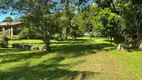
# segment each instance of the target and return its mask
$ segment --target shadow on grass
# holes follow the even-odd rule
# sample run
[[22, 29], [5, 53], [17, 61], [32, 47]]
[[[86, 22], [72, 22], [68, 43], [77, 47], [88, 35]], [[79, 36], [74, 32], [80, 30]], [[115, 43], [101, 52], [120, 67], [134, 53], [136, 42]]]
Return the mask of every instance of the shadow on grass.
[[[66, 54], [63, 56], [71, 58], [74, 57], [78, 57], [90, 54], [95, 54], [97, 52], [102, 51], [106, 49], [110, 49], [110, 50], [114, 49], [114, 46], [111, 44], [104, 43], [102, 44], [84, 44], [68, 45], [52, 46], [52, 50], [53, 49], [51, 53], [53, 52], [57, 53], [56, 52], [60, 55], [61, 54]], [[39, 58], [47, 54], [46, 52], [34, 52], [26, 51], [23, 49], [14, 49], [11, 48], [7, 49], [0, 49], [0, 53], [1, 53], [0, 57], [2, 60], [0, 63], [1, 64], [6, 63], [17, 62], [15, 61], [26, 60], [32, 58]], [[58, 59], [56, 58], [55, 58], [56, 60]], [[18, 55], [17, 53], [18, 51]]]
[[[92, 76], [102, 74], [98, 72], [81, 71], [71, 71], [67, 69], [64, 68], [67, 67], [73, 64], [59, 64], [60, 60], [61, 61], [65, 59], [62, 57], [58, 57], [58, 59], [54, 59], [54, 58], [50, 60], [42, 62], [39, 64], [33, 66], [29, 66], [30, 62], [28, 62], [22, 65], [23, 66], [18, 66], [10, 69], [10, 71], [0, 71], [0, 80], [61, 80], [59, 79], [66, 80], [73, 80], [79, 77], [80, 75], [80, 80], [85, 80], [88, 76]], [[82, 62], [80, 61], [77, 62], [77, 63], [74, 64], [79, 64]], [[50, 63], [45, 63], [48, 62], [53, 62], [49, 64]]]
[[106, 39], [106, 40], [103, 41], [107, 42], [111, 43], [109, 44], [114, 43], [114, 41]]
[[[129, 47], [128, 44], [124, 44], [123, 46], [126, 51], [131, 52], [138, 51], [142, 51], [142, 50], [138, 49], [138, 47]], [[114, 41], [109, 40], [105, 40], [103, 41], [110, 42], [110, 44], [114, 43]]]
[[124, 48], [129, 52], [140, 51], [142, 51], [142, 50], [138, 49], [138, 48], [126, 47]]
[[26, 51], [24, 49], [20, 49], [8, 48], [0, 48], [0, 54], [5, 53], [15, 52], [19, 52]]
[[[57, 41], [55, 40], [55, 41], [51, 41], [51, 44], [74, 44], [74, 43], [84, 43], [90, 40], [89, 39], [68, 39], [69, 40]], [[43, 42], [38, 42], [38, 43], [37, 42], [32, 42], [32, 43], [30, 43], [30, 44], [34, 44], [34, 45], [37, 44], [38, 45], [44, 44]], [[29, 44], [28, 42], [26, 42], [26, 39], [25, 42], [22, 42], [18, 44]], [[17, 40], [20, 41], [20, 40]], [[27, 40], [27, 41], [29, 41]], [[16, 41], [15, 42], [16, 43]]]
[[[13, 67], [6, 71], [0, 71], [0, 80], [61, 80], [59, 79], [66, 80], [72, 80], [80, 78], [80, 80], [87, 80], [88, 77], [96, 75], [100, 75], [102, 73], [98, 72], [82, 71], [72, 71], [67, 68], [70, 67], [70, 66], [80, 64], [85, 61], [78, 61], [74, 63], [68, 64], [60, 64], [61, 61], [65, 60], [65, 58], [69, 56], [70, 57], [77, 57], [89, 54], [94, 54], [99, 51], [105, 50], [105, 48], [108, 48], [113, 49], [114, 46], [111, 44], [104, 43], [98, 44], [89, 44], [84, 42], [86, 41], [80, 40], [81, 43], [78, 43], [78, 41], [74, 41], [73, 44], [68, 45], [52, 46], [53, 51], [50, 53], [55, 52], [56, 52], [60, 54], [65, 54], [68, 56], [57, 56], [53, 58], [45, 60], [35, 65], [31, 66], [30, 63], [31, 65], [30, 59], [34, 58], [35, 60], [37, 57], [37, 60], [41, 58], [43, 56], [48, 54], [38, 52], [34, 52], [22, 53], [26, 50], [20, 49], [0, 49], [0, 53], [2, 53], [2, 55], [0, 55], [0, 58], [4, 59], [0, 62], [0, 64], [8, 64], [14, 62], [16, 63], [17, 62], [21, 60], [26, 62], [21, 65], [16, 65], [16, 67]], [[69, 42], [68, 41], [64, 43], [59, 42], [59, 43], [56, 44], [65, 44]], [[16, 52], [14, 53], [9, 53], [11, 52]], [[27, 60], [29, 60], [30, 61], [25, 61]], [[55, 44], [57, 43], [53, 43]]]
[[86, 77], [92, 75], [94, 75], [92, 76], [100, 74], [99, 72], [95, 72], [79, 71], [71, 71], [63, 69], [59, 69], [51, 70], [45, 69], [39, 70], [41, 69], [34, 70], [34, 69], [32, 66], [31, 68], [27, 67], [23, 68], [25, 67], [21, 68], [17, 68], [21, 70], [17, 71], [5, 72], [0, 72], [1, 80], [76, 80], [74, 79], [78, 78], [79, 75], [81, 75], [81, 79], [79, 80], [86, 80]]
[[78, 44], [64, 45], [56, 46], [52, 46], [53, 49], [52, 52], [57, 52], [62, 54], [73, 55], [70, 57], [78, 57], [84, 55], [91, 54], [95, 54], [97, 52], [105, 50], [111, 50], [115, 49], [114, 46], [115, 45], [104, 43], [100, 43], [102, 44]]
[[23, 60], [27, 60], [32, 58], [37, 59], [35, 58], [39, 58], [45, 55], [45, 53], [43, 52], [29, 52], [31, 51], [23, 52], [26, 50], [20, 49], [0, 49], [0, 57], [2, 60], [1, 59], [0, 64], [9, 63], [18, 61]]
[[69, 39], [66, 41], [59, 41], [51, 42], [51, 44], [74, 44], [85, 43], [89, 40], [87, 39], [78, 39], [72, 40], [74, 39]]
[[[128, 45], [124, 44], [123, 47], [126, 51], [131, 52], [137, 51], [141, 51], [141, 50], [135, 47], [129, 47]], [[110, 43], [110, 44], [114, 43], [114, 41], [108, 40], [103, 40], [105, 41]], [[115, 45], [114, 47], [116, 47]]]

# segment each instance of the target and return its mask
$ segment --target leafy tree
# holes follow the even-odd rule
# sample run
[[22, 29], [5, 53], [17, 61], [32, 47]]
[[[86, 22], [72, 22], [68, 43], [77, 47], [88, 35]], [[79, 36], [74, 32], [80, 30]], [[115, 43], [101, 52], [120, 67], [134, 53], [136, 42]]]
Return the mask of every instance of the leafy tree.
[[[107, 28], [109, 27], [104, 25], [109, 25], [110, 27], [110, 22], [112, 26], [112, 24], [114, 25], [110, 28], [113, 29], [108, 31], [113, 31], [112, 32], [112, 33], [110, 34], [111, 33], [109, 32], [110, 33], [105, 33], [106, 35], [110, 35], [112, 34], [113, 33], [117, 33], [118, 34], [119, 32], [119, 36], [115, 36], [117, 41], [119, 37], [120, 36], [122, 36], [124, 37], [120, 37], [121, 38], [125, 37], [125, 43], [133, 42], [135, 46], [136, 44], [141, 38], [141, 34], [140, 32], [142, 31], [141, 28], [141, 12], [142, 14], [141, 10], [142, 6], [141, 1], [137, 0], [139, 1], [131, 0], [114, 0], [116, 1], [110, 0], [97, 0], [96, 3], [99, 4], [97, 5], [103, 9], [99, 11], [101, 11], [105, 11], [107, 7], [110, 11], [109, 15], [108, 14], [108, 12], [107, 15], [107, 16], [99, 17], [99, 14], [97, 20], [100, 20], [101, 17], [102, 21], [101, 19], [102, 22], [100, 22], [99, 21], [98, 26], [99, 24], [105, 28], [100, 30], [106, 30], [102, 32], [105, 32], [109, 29]], [[104, 12], [101, 15], [100, 12], [99, 13], [100, 15], [100, 16], [104, 14], [106, 13]], [[116, 17], [118, 16], [119, 18]], [[114, 15], [115, 13], [115, 17]], [[100, 26], [99, 28], [101, 28]], [[124, 41], [123, 39], [122, 41]], [[108, 10], [107, 13], [108, 11], [109, 12]]]
[[[141, 14], [142, 16], [142, 9], [141, 11], [142, 6], [141, 1], [137, 0], [139, 1], [129, 0], [125, 1], [121, 0], [117, 0], [116, 4], [115, 2], [118, 11], [119, 11], [120, 14], [119, 14], [124, 20], [123, 25], [125, 28], [124, 34], [123, 35], [125, 36], [126, 42], [130, 42], [133, 43], [133, 46], [137, 46], [136, 45], [142, 37], [141, 30], [142, 32], [141, 24], [142, 24], [141, 20], [142, 22], [141, 18], [142, 18]], [[122, 5], [117, 5], [120, 4]]]
[[81, 13], [79, 13], [77, 14], [72, 18], [71, 23], [72, 27], [71, 28], [71, 36], [75, 38], [81, 36], [82, 36], [85, 31], [84, 32], [85, 28], [84, 29], [85, 25], [84, 27], [84, 21], [82, 16], [84, 15]]
[[1, 22], [13, 22], [13, 19], [11, 17], [7, 17]]
[[44, 41], [45, 45], [46, 51], [50, 51], [50, 45], [49, 47], [50, 43], [51, 37], [56, 31], [57, 29], [58, 31], [57, 24], [58, 23], [56, 23], [58, 19], [56, 18], [56, 21], [55, 19], [56, 15], [55, 17], [55, 14], [51, 14], [51, 8], [54, 8], [52, 7], [56, 4], [55, 3], [51, 1], [44, 0], [40, 1], [42, 0], [14, 0], [11, 2], [9, 3], [11, 4], [7, 4], [9, 0], [8, 1], [4, 1], [2, 0], [4, 6], [1, 7], [5, 7], [5, 5], [7, 5], [15, 11], [14, 13], [18, 12], [19, 13], [23, 13], [27, 16], [26, 17], [27, 22], [33, 23], [31, 24], [35, 27], [31, 28], [42, 36], [42, 40]]

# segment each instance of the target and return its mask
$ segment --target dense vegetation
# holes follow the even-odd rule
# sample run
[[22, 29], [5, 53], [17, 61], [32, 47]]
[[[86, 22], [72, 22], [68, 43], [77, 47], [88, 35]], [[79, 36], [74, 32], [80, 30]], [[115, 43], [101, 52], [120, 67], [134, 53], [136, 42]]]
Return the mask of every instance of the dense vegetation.
[[16, 29], [17, 35], [11, 40], [9, 39], [8, 32], [1, 34], [0, 32], [0, 80], [138, 80], [142, 79], [142, 68], [141, 70], [142, 62], [142, 13], [142, 0], [0, 0], [0, 15], [3, 14], [11, 13], [11, 15], [21, 15], [20, 18], [14, 20], [10, 17], [8, 17], [2, 22], [13, 22], [18, 21], [23, 22], [26, 26], [21, 30]]
[[[114, 38], [115, 43], [118, 44], [120, 49], [121, 49], [123, 43], [126, 46], [136, 47], [141, 49], [141, 44], [142, 32], [141, 34], [142, 28], [142, 1], [140, 0], [88, 0], [1, 0], [0, 3], [0, 7], [1, 13], [5, 13], [9, 10], [12, 10], [11, 14], [20, 14], [18, 13], [25, 15], [20, 18], [26, 23], [27, 23], [28, 29], [25, 30], [30, 33], [31, 33], [39, 38], [45, 42], [46, 48], [47, 51], [51, 49], [49, 45], [50, 45], [50, 40], [54, 38], [55, 36], [57, 40], [65, 40], [69, 37], [67, 36], [71, 36], [74, 38], [81, 36], [86, 32], [89, 32], [91, 36], [100, 34], [103, 36], [107, 37]], [[29, 34], [27, 33], [26, 37]]]

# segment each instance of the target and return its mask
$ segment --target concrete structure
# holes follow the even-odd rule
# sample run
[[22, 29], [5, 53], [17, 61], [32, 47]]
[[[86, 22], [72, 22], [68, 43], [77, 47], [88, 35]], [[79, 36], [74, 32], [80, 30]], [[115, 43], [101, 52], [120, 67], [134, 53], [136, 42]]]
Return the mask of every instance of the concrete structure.
[[3, 34], [4, 34], [5, 30], [9, 30], [8, 31], [10, 35], [12, 40], [13, 32], [14, 29], [23, 27], [25, 25], [21, 22], [1, 22], [0, 25], [0, 29]]

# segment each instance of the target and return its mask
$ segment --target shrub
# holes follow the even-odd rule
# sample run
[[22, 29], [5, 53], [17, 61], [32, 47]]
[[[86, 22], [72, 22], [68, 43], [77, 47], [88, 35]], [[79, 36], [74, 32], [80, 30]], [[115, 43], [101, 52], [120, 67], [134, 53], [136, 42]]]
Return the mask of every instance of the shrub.
[[25, 28], [20, 32], [19, 37], [19, 39], [40, 39], [41, 38], [36, 32], [31, 29], [27, 28]]
[[3, 48], [8, 48], [8, 40], [9, 40], [7, 36], [6, 36], [2, 37], [2, 39], [0, 41], [0, 47]]

